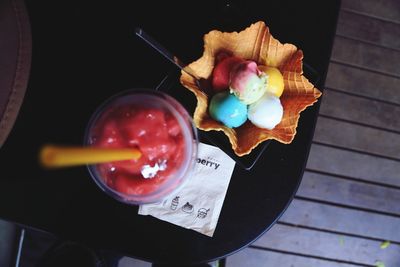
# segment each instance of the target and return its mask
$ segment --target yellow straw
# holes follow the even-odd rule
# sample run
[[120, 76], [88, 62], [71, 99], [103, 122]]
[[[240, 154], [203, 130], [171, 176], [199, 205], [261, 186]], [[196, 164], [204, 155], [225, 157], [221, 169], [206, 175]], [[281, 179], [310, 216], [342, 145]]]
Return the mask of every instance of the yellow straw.
[[47, 145], [41, 149], [39, 157], [41, 163], [44, 167], [51, 168], [74, 166], [90, 164], [94, 164], [108, 162], [124, 160], [129, 160], [133, 159], [136, 160], [141, 157], [141, 153], [138, 149], [128, 148], [121, 149], [107, 148], [83, 147], [66, 147]]

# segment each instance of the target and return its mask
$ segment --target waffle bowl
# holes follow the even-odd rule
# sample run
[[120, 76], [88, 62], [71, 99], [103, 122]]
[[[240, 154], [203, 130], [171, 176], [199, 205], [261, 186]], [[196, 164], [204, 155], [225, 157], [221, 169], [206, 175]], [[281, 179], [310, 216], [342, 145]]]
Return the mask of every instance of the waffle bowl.
[[316, 102], [321, 93], [303, 74], [303, 52], [291, 44], [282, 44], [270, 34], [269, 29], [264, 22], [260, 21], [239, 32], [226, 33], [214, 30], [204, 36], [204, 51], [202, 57], [187, 66], [202, 80], [210, 80], [217, 55], [223, 52], [245, 59], [254, 61], [258, 64], [276, 67], [281, 71], [284, 79], [284, 90], [280, 100], [284, 110], [282, 121], [272, 130], [258, 128], [249, 121], [237, 128], [230, 128], [215, 120], [208, 114], [208, 107], [211, 95], [209, 88], [199, 88], [198, 83], [192, 76], [182, 71], [180, 79], [181, 84], [196, 95], [197, 103], [193, 117], [196, 127], [205, 131], [223, 131], [228, 138], [234, 153], [240, 157], [248, 154], [262, 142], [271, 139], [287, 144], [291, 143], [296, 134], [296, 130], [301, 112]]

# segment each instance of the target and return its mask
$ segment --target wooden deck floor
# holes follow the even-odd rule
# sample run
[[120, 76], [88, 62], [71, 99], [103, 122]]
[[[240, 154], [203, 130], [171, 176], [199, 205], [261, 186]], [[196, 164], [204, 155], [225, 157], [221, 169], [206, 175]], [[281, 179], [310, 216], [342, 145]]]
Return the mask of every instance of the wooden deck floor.
[[[343, 0], [325, 89], [313, 143], [305, 174], [297, 196], [279, 222], [268, 232], [250, 247], [228, 258], [226, 267], [271, 267], [275, 266], [288, 267], [334, 267], [376, 266], [379, 261], [387, 267], [400, 267], [400, 9], [400, 0]], [[380, 246], [384, 240], [390, 241], [390, 245], [383, 250]]]

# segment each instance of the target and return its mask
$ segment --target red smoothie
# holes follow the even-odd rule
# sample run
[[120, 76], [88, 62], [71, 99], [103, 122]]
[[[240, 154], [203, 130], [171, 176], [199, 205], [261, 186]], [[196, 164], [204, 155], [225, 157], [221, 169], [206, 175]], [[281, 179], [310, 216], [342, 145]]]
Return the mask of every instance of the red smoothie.
[[96, 165], [96, 173], [108, 187], [124, 195], [137, 196], [145, 196], [153, 194], [160, 194], [160, 188], [166, 187], [162, 191], [171, 191], [180, 183], [180, 179], [173, 180], [182, 175], [182, 171], [188, 160], [192, 160], [188, 146], [192, 145], [187, 138], [188, 132], [182, 119], [174, 110], [170, 110], [162, 105], [150, 104], [152, 99], [148, 104], [129, 101], [120, 101], [105, 108], [94, 122], [89, 132], [89, 145], [105, 148], [135, 148], [140, 150], [142, 154], [141, 158], [137, 160], [131, 160], [119, 161]]

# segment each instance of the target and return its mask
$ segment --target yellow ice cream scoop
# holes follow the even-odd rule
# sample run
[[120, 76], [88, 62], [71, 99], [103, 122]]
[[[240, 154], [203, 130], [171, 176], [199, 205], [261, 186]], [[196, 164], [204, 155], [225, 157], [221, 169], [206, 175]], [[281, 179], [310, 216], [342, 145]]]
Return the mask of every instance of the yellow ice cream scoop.
[[258, 69], [263, 72], [268, 76], [267, 88], [267, 92], [268, 92], [278, 97], [282, 95], [284, 89], [284, 85], [283, 76], [279, 70], [278, 68], [261, 65], [260, 66], [259, 64]]

